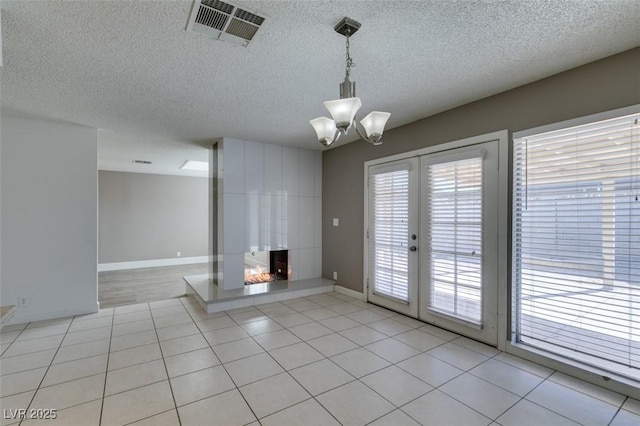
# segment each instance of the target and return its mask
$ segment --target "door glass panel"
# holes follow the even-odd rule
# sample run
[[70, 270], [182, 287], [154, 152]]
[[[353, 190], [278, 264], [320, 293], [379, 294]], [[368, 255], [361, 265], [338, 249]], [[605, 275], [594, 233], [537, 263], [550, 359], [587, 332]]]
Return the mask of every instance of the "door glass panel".
[[430, 310], [480, 325], [482, 321], [482, 216], [483, 207], [482, 186], [482, 157], [429, 165], [426, 167], [427, 179], [428, 236], [431, 248], [429, 252], [430, 278], [430, 294], [428, 305]]
[[405, 301], [409, 301], [409, 253], [407, 245], [407, 237], [409, 230], [409, 170], [397, 170], [388, 172], [371, 175], [371, 217], [370, 236], [372, 240], [373, 260], [373, 292], [377, 294]]

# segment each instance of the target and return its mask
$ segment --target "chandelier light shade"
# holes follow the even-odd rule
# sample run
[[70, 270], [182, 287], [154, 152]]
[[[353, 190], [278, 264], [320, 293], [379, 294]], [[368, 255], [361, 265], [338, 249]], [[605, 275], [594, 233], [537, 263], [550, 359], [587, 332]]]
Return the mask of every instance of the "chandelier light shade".
[[316, 132], [319, 142], [325, 146], [329, 146], [333, 142], [337, 129], [334, 120], [324, 117], [320, 117], [310, 121], [311, 124]]
[[[349, 80], [351, 68], [355, 66], [349, 52], [349, 37], [355, 33], [360, 27], [360, 23], [349, 18], [345, 17], [334, 27], [335, 31], [346, 37], [346, 65], [345, 80], [340, 85], [340, 99], [325, 101], [324, 105], [331, 115], [333, 119], [322, 117], [311, 120], [310, 123], [316, 132], [318, 141], [325, 146], [329, 146], [333, 143], [342, 135], [347, 133], [352, 125], [361, 139], [374, 145], [380, 145], [383, 132], [390, 113], [386, 112], [374, 111], [370, 113], [359, 123], [355, 117], [362, 105], [361, 100], [355, 95], [355, 83]], [[359, 125], [364, 129], [364, 133], [359, 129]]]
[[386, 123], [390, 116], [390, 113], [377, 111], [373, 111], [370, 113], [360, 121], [361, 124], [365, 130], [366, 138], [367, 140], [371, 140], [374, 145], [378, 145], [381, 144], [381, 139]]
[[360, 98], [356, 97], [349, 98], [329, 101], [325, 101], [324, 105], [331, 115], [335, 123], [335, 127], [346, 132], [353, 122], [356, 114], [362, 105]]

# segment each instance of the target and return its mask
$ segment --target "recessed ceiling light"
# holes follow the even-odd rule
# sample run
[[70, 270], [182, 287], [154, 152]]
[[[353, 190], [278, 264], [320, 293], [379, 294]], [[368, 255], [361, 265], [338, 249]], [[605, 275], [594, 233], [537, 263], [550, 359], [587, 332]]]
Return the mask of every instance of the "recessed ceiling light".
[[209, 170], [209, 166], [208, 162], [202, 161], [187, 160], [178, 168], [181, 169], [186, 170], [203, 171], [207, 171]]

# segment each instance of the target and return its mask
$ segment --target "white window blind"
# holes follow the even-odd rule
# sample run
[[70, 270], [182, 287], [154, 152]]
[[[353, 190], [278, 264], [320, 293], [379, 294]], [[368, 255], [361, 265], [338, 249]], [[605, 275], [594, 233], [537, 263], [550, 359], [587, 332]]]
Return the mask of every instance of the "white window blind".
[[371, 205], [370, 240], [373, 253], [373, 273], [371, 278], [374, 293], [408, 302], [409, 272], [408, 230], [409, 222], [409, 170], [404, 169], [378, 173], [371, 175], [370, 188], [372, 200]]
[[429, 309], [450, 316], [479, 325], [482, 323], [482, 174], [483, 157], [475, 157], [461, 160], [429, 165], [425, 167], [427, 173], [428, 239], [430, 246], [430, 288]]
[[640, 312], [640, 164], [639, 115], [635, 114], [574, 127], [515, 139], [514, 159], [513, 242], [513, 321], [517, 341], [602, 367], [602, 359], [624, 366], [621, 371], [640, 379]]

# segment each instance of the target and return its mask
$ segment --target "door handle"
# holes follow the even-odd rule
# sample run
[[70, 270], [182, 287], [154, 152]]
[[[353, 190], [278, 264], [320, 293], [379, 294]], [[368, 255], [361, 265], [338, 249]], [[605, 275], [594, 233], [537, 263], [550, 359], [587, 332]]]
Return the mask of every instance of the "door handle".
[[416, 246], [412, 246], [408, 249], [412, 252], [413, 252], [417, 251], [417, 247]]

